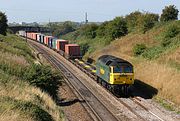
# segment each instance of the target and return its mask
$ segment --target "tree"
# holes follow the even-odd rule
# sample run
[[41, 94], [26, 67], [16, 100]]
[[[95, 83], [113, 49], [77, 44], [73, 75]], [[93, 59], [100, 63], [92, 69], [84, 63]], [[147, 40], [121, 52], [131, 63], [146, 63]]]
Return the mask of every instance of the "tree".
[[162, 11], [162, 12], [161, 16], [160, 21], [164, 21], [177, 20], [178, 18], [178, 11], [179, 13], [178, 9], [175, 9], [177, 8], [173, 5], [168, 5], [170, 6], [166, 6]]
[[59, 36], [64, 35], [71, 32], [75, 31], [76, 25], [74, 22], [68, 21], [66, 21], [63, 23], [56, 22], [50, 23], [47, 25], [52, 31], [53, 36], [57, 37], [61, 37]]
[[107, 27], [108, 32], [107, 32], [109, 37], [112, 39], [113, 39], [126, 35], [128, 32], [127, 28], [127, 24], [124, 18], [122, 17], [116, 17], [114, 20], [110, 21]]
[[106, 21], [102, 23], [98, 28], [96, 32], [97, 34], [97, 36], [101, 37], [105, 37], [107, 32], [107, 29], [106, 29], [109, 22], [107, 21]]
[[96, 37], [96, 31], [98, 28], [98, 26], [97, 25], [93, 23], [94, 24], [89, 24], [85, 25], [80, 28], [81, 34], [82, 35], [84, 35], [88, 38], [92, 39]]
[[134, 29], [135, 31], [135, 29], [137, 26], [137, 22], [138, 18], [142, 15], [142, 13], [138, 11], [134, 11], [136, 12], [133, 12], [126, 16], [125, 18], [127, 22], [128, 32], [132, 32]]
[[6, 35], [8, 25], [7, 22], [7, 20], [8, 22], [7, 17], [4, 13], [0, 12], [0, 34], [5, 35]]
[[90, 47], [88, 43], [80, 43], [81, 48], [81, 52], [83, 52], [80, 54], [85, 55], [85, 53], [89, 50], [89, 46]]
[[140, 30], [141, 31], [144, 33], [150, 29], [154, 26], [157, 21], [158, 23], [159, 15], [157, 14], [150, 13], [147, 13], [143, 14], [139, 17], [137, 21], [138, 23], [138, 27]]

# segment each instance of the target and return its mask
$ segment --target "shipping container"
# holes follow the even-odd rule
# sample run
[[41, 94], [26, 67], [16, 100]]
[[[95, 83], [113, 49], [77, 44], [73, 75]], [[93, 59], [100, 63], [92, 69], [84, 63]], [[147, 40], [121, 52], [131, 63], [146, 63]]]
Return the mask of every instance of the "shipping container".
[[41, 41], [39, 42], [44, 44], [45, 36], [45, 35], [42, 34], [41, 37]]
[[48, 39], [48, 45], [51, 49], [53, 45], [52, 46], [53, 42], [52, 44], [53, 40], [54, 37], [53, 36], [49, 36]]
[[48, 36], [45, 36], [44, 39], [44, 44], [47, 45], [48, 43]]
[[48, 41], [51, 41], [53, 37], [54, 36], [45, 36], [44, 44], [48, 46], [50, 45], [50, 42]]
[[42, 35], [38, 34], [37, 35], [37, 41], [40, 42], [40, 36]]
[[29, 39], [32, 39], [32, 33], [28, 32], [27, 35]]
[[34, 39], [34, 33], [31, 33], [31, 39]]
[[19, 31], [19, 35], [25, 37], [26, 36], [26, 32], [24, 31]]
[[31, 39], [36, 40], [37, 40], [37, 33], [31, 33]]
[[66, 58], [72, 58], [70, 59], [77, 58], [81, 58], [80, 50], [80, 46], [76, 44], [66, 44], [65, 47], [65, 54]]
[[41, 40], [41, 33], [37, 33], [37, 41], [40, 42]]
[[38, 33], [34, 33], [34, 40], [38, 41], [37, 40], [37, 37]]
[[28, 34], [29, 34], [27, 31], [26, 36], [28, 39]]
[[58, 39], [57, 38], [53, 38], [52, 43], [52, 47], [55, 51], [56, 49], [56, 42]]
[[37, 36], [37, 41], [41, 43], [43, 43], [44, 36], [43, 38], [44, 35], [39, 33], [38, 33]]
[[57, 40], [56, 41], [56, 47], [57, 51], [63, 51], [64, 53], [65, 49], [65, 45], [68, 44], [68, 40], [63, 40], [59, 39]]

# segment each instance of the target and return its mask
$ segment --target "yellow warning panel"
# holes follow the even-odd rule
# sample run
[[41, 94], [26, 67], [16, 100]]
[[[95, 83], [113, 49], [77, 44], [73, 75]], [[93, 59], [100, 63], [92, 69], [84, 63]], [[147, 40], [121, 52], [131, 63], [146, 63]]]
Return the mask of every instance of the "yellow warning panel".
[[90, 68], [90, 66], [89, 65], [85, 65], [85, 68]]
[[96, 73], [96, 70], [92, 70], [93, 73]]
[[85, 63], [83, 61], [79, 61], [80, 65], [81, 64]]

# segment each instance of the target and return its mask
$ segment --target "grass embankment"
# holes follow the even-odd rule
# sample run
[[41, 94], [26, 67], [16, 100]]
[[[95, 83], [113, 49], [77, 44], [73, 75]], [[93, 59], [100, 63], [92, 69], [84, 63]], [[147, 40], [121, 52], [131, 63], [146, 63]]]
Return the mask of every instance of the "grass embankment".
[[[158, 90], [158, 94], [154, 97], [164, 104], [166, 103], [161, 100], [168, 100], [172, 102], [176, 105], [180, 106], [180, 87], [179, 89], [180, 81], [179, 83], [180, 77], [180, 21], [173, 21], [171, 22], [163, 23], [159, 23], [154, 27], [150, 30], [145, 33], [146, 34], [140, 33], [130, 33], [127, 35], [113, 41], [108, 45], [108, 39], [103, 42], [103, 38], [97, 38], [90, 40], [79, 36], [75, 38], [76, 32], [71, 33], [64, 36], [65, 38], [70, 39], [75, 39], [74, 43], [75, 42], [80, 43], [88, 43], [87, 48], [89, 49], [85, 55], [85, 58], [89, 57], [95, 60], [101, 55], [106, 54], [115, 55], [115, 56], [123, 58], [132, 62], [135, 67], [135, 78], [144, 82], [152, 86]], [[137, 45], [135, 44], [143, 44], [147, 47], [143, 51], [140, 56], [134, 56], [133, 48]], [[168, 108], [171, 109], [173, 108]]]
[[56, 95], [60, 81], [61, 77], [53, 70], [49, 67], [44, 65], [40, 65], [34, 64], [37, 60], [26, 42], [18, 37], [14, 35], [8, 35], [6, 36], [0, 35], [0, 120], [3, 121], [42, 121], [56, 121], [63, 120], [63, 113], [61, 112], [61, 108], [57, 105], [55, 101]]

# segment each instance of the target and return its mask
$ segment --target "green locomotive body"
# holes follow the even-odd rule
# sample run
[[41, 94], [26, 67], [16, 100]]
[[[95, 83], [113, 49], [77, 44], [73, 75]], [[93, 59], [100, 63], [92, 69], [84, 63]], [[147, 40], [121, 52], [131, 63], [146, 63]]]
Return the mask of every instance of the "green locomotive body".
[[123, 89], [123, 92], [124, 90], [126, 94], [127, 92], [127, 88], [134, 83], [134, 75], [133, 68], [132, 64], [127, 61], [124, 60], [110, 55], [103, 55], [97, 60], [96, 67], [96, 74], [98, 79], [96, 80], [103, 82], [101, 83], [105, 82], [106, 85], [105, 86], [112, 89], [113, 88]]

